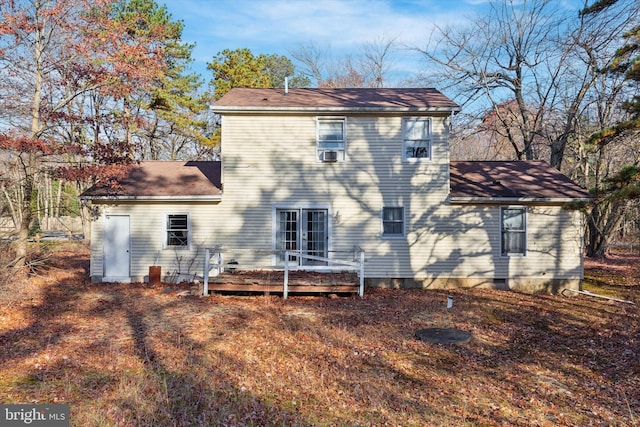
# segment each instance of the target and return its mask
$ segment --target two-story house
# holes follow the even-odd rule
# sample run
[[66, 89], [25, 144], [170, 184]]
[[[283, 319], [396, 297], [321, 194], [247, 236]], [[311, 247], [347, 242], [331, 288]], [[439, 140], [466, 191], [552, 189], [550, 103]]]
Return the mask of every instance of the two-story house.
[[[331, 257], [333, 253], [362, 248], [366, 253], [365, 275], [368, 286], [413, 287], [493, 287], [531, 291], [557, 291], [565, 287], [578, 289], [583, 272], [583, 220], [580, 212], [562, 208], [569, 201], [589, 198], [587, 193], [545, 162], [450, 162], [449, 135], [452, 116], [460, 107], [435, 89], [253, 89], [235, 88], [212, 106], [222, 117], [221, 162], [143, 162], [118, 189], [93, 187], [82, 195], [100, 212], [92, 225], [91, 276], [95, 281], [144, 280], [150, 265], [161, 265], [164, 272], [179, 271], [202, 272], [204, 248], [216, 245], [248, 249], [296, 249], [318, 257]], [[241, 263], [279, 265], [283, 257], [246, 252]]]

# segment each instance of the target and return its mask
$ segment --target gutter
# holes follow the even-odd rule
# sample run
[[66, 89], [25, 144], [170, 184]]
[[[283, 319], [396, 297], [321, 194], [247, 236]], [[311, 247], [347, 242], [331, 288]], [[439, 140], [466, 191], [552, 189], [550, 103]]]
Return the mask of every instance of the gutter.
[[356, 113], [360, 112], [367, 113], [375, 112], [390, 113], [424, 112], [427, 113], [457, 113], [462, 110], [458, 107], [440, 107], [432, 108], [410, 107], [301, 107], [283, 107], [261, 106], [224, 106], [218, 107], [213, 105], [209, 107], [215, 114], [228, 113], [254, 113], [258, 112], [271, 113], [281, 113], [308, 112], [312, 113], [325, 112], [338, 112], [343, 113], [347, 112]]
[[564, 198], [540, 197], [521, 197], [517, 198], [511, 197], [457, 197], [450, 197], [451, 204], [493, 204], [516, 203], [554, 203], [552, 204], [567, 203], [581, 201], [587, 202], [593, 200], [590, 198], [572, 198], [568, 197]]
[[222, 201], [222, 195], [212, 196], [206, 195], [180, 196], [81, 196], [79, 200], [88, 201], [98, 200], [101, 201], [158, 201], [177, 202], [200, 201]]
[[565, 288], [561, 292], [562, 295], [564, 295], [564, 292], [567, 291], [598, 298], [600, 298], [612, 301], [626, 303], [635, 305], [635, 303], [631, 301], [615, 298], [597, 294], [588, 291]]

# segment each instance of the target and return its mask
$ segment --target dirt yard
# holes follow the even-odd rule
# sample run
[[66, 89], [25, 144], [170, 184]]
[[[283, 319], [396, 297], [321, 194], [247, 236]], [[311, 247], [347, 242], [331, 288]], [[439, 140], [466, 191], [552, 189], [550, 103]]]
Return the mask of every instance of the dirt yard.
[[[620, 255], [606, 263], [587, 261], [587, 288], [593, 292], [637, 303], [629, 304], [585, 296], [524, 295], [511, 292], [480, 290], [368, 290], [364, 297], [291, 297], [285, 302], [278, 296], [177, 296], [187, 287], [137, 284], [91, 284], [88, 280], [88, 253], [83, 245], [60, 247], [47, 270], [42, 270], [26, 284], [4, 283], [0, 311], [0, 403], [69, 403], [72, 425], [79, 426], [386, 426], [632, 426], [640, 424], [640, 258]], [[457, 346], [426, 343], [415, 338], [416, 331], [428, 327], [453, 327], [473, 333], [470, 343]], [[453, 296], [453, 308], [446, 309], [448, 295]]]

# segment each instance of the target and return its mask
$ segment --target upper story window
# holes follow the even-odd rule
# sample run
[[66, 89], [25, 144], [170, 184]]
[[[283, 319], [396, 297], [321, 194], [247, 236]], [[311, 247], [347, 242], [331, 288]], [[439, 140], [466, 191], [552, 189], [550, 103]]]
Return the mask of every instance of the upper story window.
[[417, 117], [405, 117], [403, 120], [403, 160], [417, 161], [418, 160], [431, 160], [432, 156], [432, 146], [431, 121], [429, 118]]
[[501, 207], [501, 232], [502, 236], [501, 241], [501, 252], [502, 256], [522, 256], [526, 255], [526, 207]]
[[317, 149], [317, 156], [318, 160], [328, 162], [337, 161], [341, 161], [345, 159], [346, 143], [346, 122], [345, 118], [325, 118], [321, 117], [317, 119], [316, 133]]
[[165, 222], [165, 247], [188, 247], [190, 238], [190, 224], [188, 214], [167, 214]]

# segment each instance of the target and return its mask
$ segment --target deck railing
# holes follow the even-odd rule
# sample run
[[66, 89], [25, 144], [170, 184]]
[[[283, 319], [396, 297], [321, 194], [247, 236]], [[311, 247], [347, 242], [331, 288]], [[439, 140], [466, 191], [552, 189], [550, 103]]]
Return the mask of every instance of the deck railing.
[[[229, 249], [219, 245], [212, 248], [205, 249], [205, 257], [203, 277], [203, 295], [208, 295], [209, 275], [213, 270], [213, 276], [217, 276], [227, 269], [253, 270], [257, 269], [272, 270], [284, 270], [283, 293], [283, 298], [287, 299], [289, 292], [289, 271], [347, 272], [353, 272], [357, 274], [359, 280], [358, 287], [358, 293], [359, 297], [364, 297], [364, 273], [365, 251], [356, 245], [352, 251], [331, 251], [332, 258], [309, 255], [297, 250], [275, 250], [253, 249]], [[226, 263], [224, 255], [229, 253], [242, 254], [276, 255], [284, 258], [284, 266], [252, 266], [239, 264], [232, 261]], [[299, 260], [318, 261], [327, 265], [300, 265]], [[352, 254], [352, 260], [339, 259], [334, 256], [338, 254]], [[295, 264], [289, 260], [296, 259]]]

